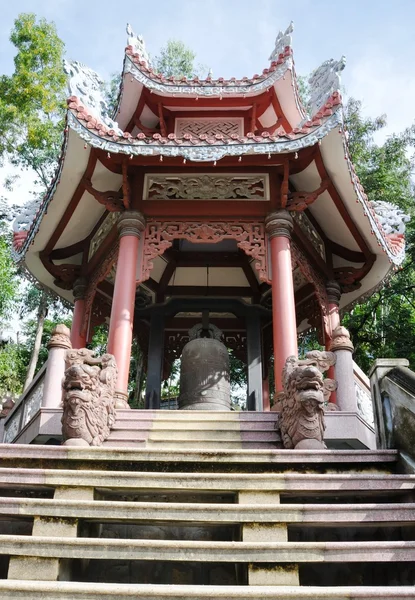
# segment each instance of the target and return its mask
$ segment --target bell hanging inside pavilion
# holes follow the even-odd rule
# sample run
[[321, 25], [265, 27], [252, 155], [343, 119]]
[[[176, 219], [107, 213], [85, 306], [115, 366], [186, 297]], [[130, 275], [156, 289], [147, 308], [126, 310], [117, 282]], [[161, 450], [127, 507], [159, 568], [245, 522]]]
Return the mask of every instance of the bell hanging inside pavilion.
[[226, 346], [221, 342], [222, 332], [216, 327], [210, 324], [205, 328], [200, 324], [193, 327], [189, 332], [190, 340], [183, 349], [181, 360], [179, 410], [231, 410], [230, 389], [229, 355]]

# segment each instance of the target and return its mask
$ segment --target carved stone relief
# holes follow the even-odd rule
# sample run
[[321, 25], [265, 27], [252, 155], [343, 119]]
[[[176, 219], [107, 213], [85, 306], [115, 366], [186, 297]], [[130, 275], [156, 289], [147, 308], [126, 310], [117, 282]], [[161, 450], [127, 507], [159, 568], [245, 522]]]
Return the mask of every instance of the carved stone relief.
[[146, 175], [144, 185], [144, 200], [169, 200], [173, 199], [182, 200], [215, 200], [219, 199], [236, 200], [240, 199], [247, 200], [269, 200], [269, 176], [265, 174], [242, 175], [232, 174], [211, 175], [203, 174], [193, 174], [167, 175]]
[[110, 433], [110, 429], [115, 421], [115, 399], [114, 395], [117, 376], [117, 368], [114, 356], [110, 354], [105, 354], [100, 357], [94, 357], [94, 351], [85, 348], [77, 350], [67, 350], [66, 359], [68, 365], [62, 385], [64, 391], [63, 400], [62, 433], [65, 445], [100, 446]]
[[284, 390], [280, 398], [281, 405], [280, 424], [282, 439], [285, 449], [299, 449], [326, 448], [323, 440], [325, 431], [324, 406], [336, 386], [334, 381], [323, 377], [323, 373], [335, 364], [336, 358], [334, 353], [328, 352], [313, 351], [306, 354], [306, 358], [302, 360], [293, 355], [287, 359], [283, 372], [283, 380]]

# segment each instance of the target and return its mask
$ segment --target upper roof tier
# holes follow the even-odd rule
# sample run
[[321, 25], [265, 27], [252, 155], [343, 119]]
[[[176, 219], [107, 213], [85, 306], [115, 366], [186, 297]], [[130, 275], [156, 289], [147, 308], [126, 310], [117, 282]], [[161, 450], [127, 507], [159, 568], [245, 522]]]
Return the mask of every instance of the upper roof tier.
[[[38, 280], [70, 300], [73, 293], [54, 282], [54, 268], [73, 270], [73, 265], [66, 262], [72, 250], [77, 252], [105, 216], [107, 210], [116, 210], [123, 196], [124, 173], [142, 169], [151, 173], [183, 170], [199, 174], [217, 166], [218, 171], [229, 174], [259, 170], [266, 172], [274, 183], [279, 176], [285, 181], [288, 210], [301, 211], [307, 208], [309, 218], [330, 243], [333, 257], [331, 269], [340, 271], [347, 289], [347, 278], [358, 278], [358, 284], [345, 293], [344, 305], [375, 289], [390, 271], [392, 265], [399, 265], [404, 257], [404, 224], [407, 218], [398, 208], [383, 202], [370, 202], [363, 190], [350, 159], [344, 126], [340, 85], [340, 74], [345, 65], [344, 59], [326, 61], [310, 76], [307, 112], [300, 101], [291, 45], [292, 24], [286, 31], [278, 34], [268, 69], [251, 78], [193, 80], [166, 78], [152, 71], [142, 38], [135, 36], [130, 27], [116, 114], [111, 118], [103, 93], [103, 82], [96, 73], [77, 62], [65, 63], [65, 69], [69, 77], [69, 90], [67, 122], [59, 167], [48, 191], [41, 201], [26, 207], [14, 224], [14, 253], [16, 260], [25, 261], [28, 268]], [[276, 206], [270, 203], [255, 207], [245, 201], [243, 216], [266, 214]], [[147, 203], [146, 207], [154, 218], [156, 206]], [[114, 207], [108, 208], [110, 198], [114, 199]]]
[[[69, 126], [78, 131], [87, 143], [110, 152], [141, 155], [181, 156], [189, 160], [200, 161], [218, 160], [223, 157], [251, 153], [276, 153], [294, 151], [314, 143], [340, 122], [340, 116], [333, 117], [333, 109], [340, 105], [339, 85], [340, 81], [339, 73], [344, 67], [344, 59], [327, 61], [315, 72], [310, 80], [309, 118], [300, 100], [291, 47], [292, 23], [287, 30], [278, 34], [274, 49], [270, 56], [271, 64], [259, 75], [239, 80], [208, 77], [204, 80], [166, 78], [152, 70], [142, 37], [134, 36], [129, 25], [127, 29], [129, 34], [115, 119], [111, 118], [103, 94], [102, 80], [91, 70], [78, 62], [66, 63], [65, 67], [69, 77]], [[210, 121], [216, 114], [222, 119], [222, 126], [215, 129], [199, 125], [204, 113]], [[194, 126], [191, 112], [198, 117], [199, 126]], [[209, 149], [201, 150], [201, 145]]]

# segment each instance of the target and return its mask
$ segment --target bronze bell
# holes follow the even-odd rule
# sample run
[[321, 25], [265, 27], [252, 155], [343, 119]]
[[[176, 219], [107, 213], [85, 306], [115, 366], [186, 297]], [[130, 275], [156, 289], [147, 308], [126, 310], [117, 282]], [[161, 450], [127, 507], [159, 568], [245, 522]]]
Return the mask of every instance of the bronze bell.
[[200, 324], [193, 327], [189, 332], [190, 341], [184, 347], [181, 359], [179, 409], [186, 410], [231, 410], [230, 389], [229, 355], [226, 347], [221, 341], [222, 333], [215, 325], [209, 325], [205, 330]]

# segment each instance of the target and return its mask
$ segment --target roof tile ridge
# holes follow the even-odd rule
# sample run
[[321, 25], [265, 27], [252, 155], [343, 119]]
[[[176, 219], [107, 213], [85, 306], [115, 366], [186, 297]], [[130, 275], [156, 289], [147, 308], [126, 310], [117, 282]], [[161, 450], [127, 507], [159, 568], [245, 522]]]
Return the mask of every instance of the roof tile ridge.
[[289, 58], [293, 56], [293, 52], [291, 46], [286, 46], [277, 59], [272, 61], [269, 67], [263, 69], [261, 74], [255, 74], [251, 77], [244, 76], [240, 78], [233, 77], [229, 78], [220, 77], [213, 79], [209, 76], [202, 80], [197, 76], [190, 79], [186, 77], [173, 77], [175, 76], [166, 77], [162, 74], [157, 72], [150, 66], [146, 60], [142, 58], [138, 52], [135, 52], [133, 47], [130, 45], [125, 48], [125, 53], [135, 65], [151, 79], [156, 80], [167, 86], [181, 86], [186, 87], [190, 86], [215, 87], [234, 86], [252, 84], [257, 83], [266, 79], [276, 70], [277, 66], [281, 65]]

